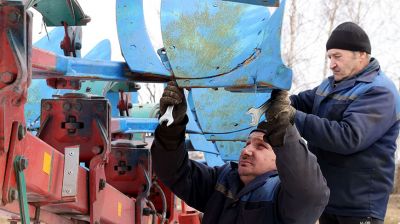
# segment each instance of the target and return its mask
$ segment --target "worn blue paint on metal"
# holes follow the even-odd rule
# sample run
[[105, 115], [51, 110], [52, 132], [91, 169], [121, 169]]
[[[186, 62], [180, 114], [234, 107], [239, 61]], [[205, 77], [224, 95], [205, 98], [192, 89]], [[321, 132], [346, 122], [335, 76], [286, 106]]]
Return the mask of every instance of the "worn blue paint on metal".
[[170, 72], [165, 68], [159, 56], [150, 39], [148, 31], [150, 28], [146, 25], [144, 15], [145, 13], [143, 5], [145, 0], [118, 0], [116, 3], [117, 10], [116, 14], [118, 35], [120, 45], [123, 56], [131, 71], [142, 73], [149, 73], [167, 76], [170, 76]]
[[224, 165], [225, 161], [224, 162], [220, 155], [216, 154], [208, 153], [204, 153], [205, 159], [207, 163], [207, 165], [211, 167], [220, 166]]
[[216, 143], [215, 143], [220, 153], [221, 158], [225, 161], [237, 161], [239, 158], [241, 151], [245, 146], [245, 142], [237, 141], [216, 141]]
[[[206, 88], [202, 89], [192, 89], [188, 100], [192, 102], [188, 105], [196, 111], [197, 121], [204, 134], [211, 134], [216, 135], [233, 133], [241, 131], [249, 132], [251, 128], [250, 126], [251, 116], [245, 112], [252, 107], [259, 107], [270, 97], [270, 93], [258, 92], [255, 88], [254, 92], [243, 93], [231, 92], [227, 91], [222, 88], [215, 89]], [[241, 140], [248, 136], [245, 136]]]
[[[92, 82], [91, 81], [83, 82], [81, 90], [77, 91], [65, 90], [59, 90], [48, 87], [45, 79], [33, 79], [28, 89], [28, 99], [25, 105], [25, 115], [28, 129], [32, 130], [38, 128], [40, 124], [40, 105], [41, 99], [47, 99], [52, 98], [52, 95], [61, 95], [67, 92], [86, 92], [87, 87], [91, 87], [91, 93], [94, 94], [103, 95], [102, 92], [107, 84], [107, 82], [100, 81]], [[35, 43], [34, 46], [57, 54], [63, 54], [63, 52], [59, 45], [64, 36], [64, 27], [57, 27], [50, 32], [49, 32], [48, 36], [44, 37]], [[85, 55], [85, 58], [93, 60], [111, 60], [111, 45], [109, 40], [103, 40], [97, 44], [94, 48]]]
[[114, 122], [119, 122], [119, 127], [121, 128], [117, 131], [119, 131], [123, 133], [154, 133], [155, 130], [158, 124], [158, 119], [156, 118], [140, 118], [124, 117], [122, 118], [112, 118]]
[[226, 1], [242, 3], [250, 4], [255, 5], [269, 6], [270, 8], [271, 6], [275, 7], [279, 6], [279, 0], [223, 0], [221, 1]]
[[192, 91], [185, 91], [185, 95], [187, 102], [187, 114], [189, 121], [186, 127], [188, 133], [192, 133], [203, 134], [203, 132], [200, 127], [196, 113], [196, 108], [195, 108], [193, 99], [192, 95]]
[[[161, 21], [163, 40], [172, 69], [179, 85], [186, 87], [235, 87], [239, 88], [257, 86], [261, 89], [277, 88], [290, 89], [292, 72], [282, 63], [280, 48], [280, 36], [285, 2], [281, 1], [281, 5], [271, 17], [266, 7], [230, 2], [215, 1], [211, 0], [205, 1], [201, 0], [195, 1], [172, 0], [162, 2], [161, 9]], [[177, 7], [184, 3], [185, 7]]]

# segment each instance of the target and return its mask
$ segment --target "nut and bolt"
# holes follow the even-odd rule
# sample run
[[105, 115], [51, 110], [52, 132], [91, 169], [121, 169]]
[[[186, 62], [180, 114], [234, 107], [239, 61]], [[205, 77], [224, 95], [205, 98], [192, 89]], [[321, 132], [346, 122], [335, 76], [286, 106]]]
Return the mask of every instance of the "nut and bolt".
[[27, 130], [26, 132], [26, 127], [21, 124], [19, 124], [18, 129], [18, 139], [21, 140], [25, 137]]
[[18, 199], [18, 191], [15, 189], [10, 189], [9, 192], [9, 202], [13, 202], [13, 201]]
[[99, 190], [103, 190], [104, 189], [106, 185], [106, 181], [104, 179], [100, 179], [99, 184]]
[[82, 109], [82, 104], [81, 103], [77, 103], [74, 105], [74, 109], [78, 111], [81, 111]]
[[5, 84], [10, 84], [15, 81], [16, 75], [10, 72], [2, 72], [4, 73], [0, 73], [0, 81]]
[[105, 105], [100, 103], [96, 105], [97, 111], [102, 112], [105, 110]]
[[20, 171], [25, 170], [28, 166], [28, 159], [24, 157], [21, 157], [19, 161], [19, 167]]
[[63, 104], [63, 108], [65, 111], [69, 111], [71, 108], [71, 104], [67, 102]]
[[19, 22], [21, 18], [21, 16], [20, 12], [16, 11], [12, 12], [8, 14], [8, 18], [9, 22], [13, 23], [14, 24]]
[[49, 102], [45, 102], [43, 105], [43, 109], [47, 111], [51, 110], [52, 106]]

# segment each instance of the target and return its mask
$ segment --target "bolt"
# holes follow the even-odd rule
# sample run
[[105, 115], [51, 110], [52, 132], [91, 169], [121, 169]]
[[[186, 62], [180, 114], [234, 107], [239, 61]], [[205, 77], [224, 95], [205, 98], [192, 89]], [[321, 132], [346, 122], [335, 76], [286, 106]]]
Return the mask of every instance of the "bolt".
[[77, 42], [76, 44], [75, 42], [75, 49], [77, 50], [81, 50], [82, 46], [81, 43]]
[[70, 189], [66, 189], [65, 192], [69, 194], [70, 192], [71, 194], [71, 190]]
[[12, 24], [18, 23], [21, 17], [20, 13], [18, 11], [14, 11], [14, 12], [9, 13], [8, 18], [9, 22], [14, 23]]
[[81, 103], [77, 103], [74, 105], [74, 109], [78, 111], [81, 111], [82, 107], [82, 104]]
[[21, 140], [25, 137], [26, 133], [26, 127], [21, 124], [19, 124], [18, 129], [18, 139]]
[[100, 179], [99, 186], [99, 190], [103, 190], [104, 189], [106, 185], [106, 181], [104, 179]]
[[68, 171], [68, 175], [72, 175], [73, 172], [72, 171]]
[[122, 152], [121, 151], [117, 151], [116, 154], [116, 158], [118, 158], [118, 159], [122, 158]]
[[63, 104], [63, 108], [65, 111], [69, 111], [71, 108], [71, 104], [67, 102]]
[[99, 112], [103, 112], [105, 109], [104, 105], [100, 103], [96, 105], [96, 107]]
[[93, 146], [92, 148], [92, 152], [96, 155], [101, 153], [102, 152], [102, 148], [101, 148], [98, 146]]
[[72, 156], [74, 155], [74, 152], [69, 152], [69, 155]]
[[10, 189], [9, 192], [9, 202], [13, 202], [13, 201], [18, 199], [18, 191], [15, 189]]
[[48, 111], [51, 110], [52, 106], [49, 102], [45, 102], [43, 105], [44, 110]]
[[28, 164], [28, 159], [24, 157], [21, 157], [19, 163], [19, 167], [20, 171], [25, 170], [27, 168]]
[[5, 84], [10, 84], [15, 80], [16, 76], [16, 75], [10, 72], [5, 72], [1, 73], [0, 77], [0, 81]]

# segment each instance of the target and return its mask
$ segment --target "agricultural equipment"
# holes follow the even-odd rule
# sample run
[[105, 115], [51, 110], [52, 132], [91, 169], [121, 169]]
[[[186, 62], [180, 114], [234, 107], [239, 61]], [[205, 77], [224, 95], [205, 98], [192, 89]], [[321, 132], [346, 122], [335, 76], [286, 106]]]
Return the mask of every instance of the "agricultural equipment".
[[[76, 0], [0, 0], [0, 166], [0, 213], [15, 223], [104, 223], [200, 223], [200, 213], [189, 208], [162, 184], [152, 170], [150, 149], [152, 135], [158, 123], [158, 110], [156, 105], [148, 107], [137, 104], [137, 82], [166, 82], [173, 79], [184, 88], [188, 103], [188, 148], [203, 152], [208, 165], [220, 165], [226, 161], [235, 160], [252, 126], [252, 117], [246, 113], [251, 106], [257, 108], [268, 99], [270, 90], [274, 88], [289, 89], [291, 82], [291, 70], [283, 65], [280, 54], [280, 34], [285, 3], [275, 0], [263, 1], [251, 0], [233, 1], [195, 0], [191, 1], [177, 0], [161, 1], [159, 23], [162, 43], [154, 44], [147, 31], [150, 25], [145, 19], [146, 10], [143, 5], [146, 0], [117, 0], [117, 21], [119, 42], [125, 62], [110, 61], [110, 42], [104, 41], [82, 58], [80, 51], [83, 46], [81, 27], [91, 21]], [[31, 6], [40, 12], [47, 26], [58, 26], [48, 37], [32, 45], [32, 19]], [[277, 7], [272, 16], [268, 7]], [[141, 111], [147, 111], [145, 116], [138, 116]]]

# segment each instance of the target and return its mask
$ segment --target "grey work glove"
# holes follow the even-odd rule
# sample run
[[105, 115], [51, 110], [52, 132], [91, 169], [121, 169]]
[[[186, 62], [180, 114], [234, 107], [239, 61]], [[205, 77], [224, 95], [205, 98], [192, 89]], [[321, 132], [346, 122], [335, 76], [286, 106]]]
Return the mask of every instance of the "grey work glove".
[[183, 89], [179, 88], [174, 81], [170, 81], [165, 88], [161, 98], [160, 101], [160, 116], [162, 116], [166, 111], [168, 106], [174, 106], [172, 114], [174, 119], [173, 125], [174, 124], [180, 124], [184, 119], [186, 114], [187, 108], [186, 100], [184, 94]]
[[282, 146], [284, 141], [284, 137], [286, 133], [286, 130], [289, 126], [294, 124], [295, 112], [297, 111], [290, 105], [291, 103], [288, 91], [280, 90], [273, 90], [271, 95], [270, 102], [270, 106], [265, 115], [267, 120], [265, 127], [266, 131], [266, 136], [267, 140], [271, 146]]

